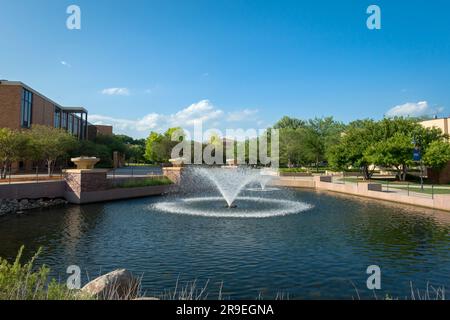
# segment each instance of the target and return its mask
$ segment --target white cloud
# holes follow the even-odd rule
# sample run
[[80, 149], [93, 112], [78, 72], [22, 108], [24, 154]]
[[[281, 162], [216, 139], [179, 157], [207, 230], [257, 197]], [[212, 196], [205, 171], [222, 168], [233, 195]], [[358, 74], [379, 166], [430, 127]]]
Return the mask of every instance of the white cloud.
[[396, 106], [390, 109], [386, 114], [387, 117], [394, 117], [398, 116], [409, 117], [418, 117], [422, 116], [433, 115], [441, 112], [444, 110], [442, 107], [438, 108], [434, 108], [430, 107], [427, 101], [421, 101], [416, 103], [411, 102]]
[[254, 116], [260, 111], [256, 109], [245, 109], [240, 111], [235, 111], [228, 114], [227, 119], [227, 121], [234, 122], [239, 121], [254, 120]]
[[209, 100], [202, 100], [201, 102], [195, 103], [173, 115], [168, 116], [168, 122], [171, 127], [176, 126], [183, 126], [185, 125], [192, 126], [200, 121], [204, 123], [213, 119], [217, 119], [223, 115], [223, 111], [214, 107]]
[[101, 91], [102, 94], [107, 95], [114, 95], [125, 96], [129, 96], [130, 94], [130, 92], [128, 88], [106, 88]]
[[190, 129], [197, 123], [202, 122], [205, 131], [209, 127], [217, 128], [226, 120], [231, 119], [231, 121], [244, 121], [249, 117], [257, 112], [256, 110], [245, 109], [241, 111], [237, 111], [230, 113], [226, 113], [212, 104], [209, 100], [201, 100], [175, 113], [169, 114], [150, 113], [141, 118], [133, 120], [99, 115], [89, 115], [89, 121], [94, 124], [105, 125], [113, 125], [114, 132], [121, 133], [137, 137], [147, 137], [150, 131], [155, 131], [162, 132], [171, 127], [181, 127], [186, 129]]
[[71, 64], [67, 63], [69, 62], [64, 61], [60, 61], [61, 65], [65, 66], [66, 67], [71, 68]]

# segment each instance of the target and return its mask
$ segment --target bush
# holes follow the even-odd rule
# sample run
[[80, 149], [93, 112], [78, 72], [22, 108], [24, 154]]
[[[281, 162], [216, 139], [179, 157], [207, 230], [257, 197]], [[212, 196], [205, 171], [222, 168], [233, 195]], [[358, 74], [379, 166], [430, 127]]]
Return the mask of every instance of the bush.
[[144, 187], [153, 186], [170, 185], [174, 183], [167, 177], [163, 177], [161, 178], [153, 178], [134, 180], [129, 180], [124, 182], [117, 186], [119, 188], [133, 188]]
[[281, 173], [304, 173], [308, 172], [308, 170], [301, 168], [280, 168], [279, 171]]
[[50, 269], [44, 265], [38, 268], [34, 268], [34, 263], [41, 251], [41, 248], [26, 264], [21, 264], [21, 260], [24, 248], [22, 245], [14, 262], [10, 264], [7, 260], [0, 257], [0, 300], [78, 300], [92, 298], [85, 295], [81, 295], [76, 291], [68, 289], [67, 286], [60, 284], [54, 279], [49, 278]]

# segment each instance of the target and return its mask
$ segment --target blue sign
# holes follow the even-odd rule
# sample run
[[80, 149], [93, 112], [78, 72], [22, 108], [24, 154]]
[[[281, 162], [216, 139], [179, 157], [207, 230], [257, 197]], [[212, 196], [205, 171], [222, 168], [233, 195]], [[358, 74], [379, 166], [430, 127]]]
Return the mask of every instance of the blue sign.
[[414, 149], [413, 154], [413, 161], [421, 161], [421, 153], [419, 149]]

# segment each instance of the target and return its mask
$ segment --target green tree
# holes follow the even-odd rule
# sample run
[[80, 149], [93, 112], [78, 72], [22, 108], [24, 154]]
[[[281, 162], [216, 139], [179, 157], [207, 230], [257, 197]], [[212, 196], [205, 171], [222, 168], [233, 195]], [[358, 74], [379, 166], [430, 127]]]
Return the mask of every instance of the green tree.
[[334, 120], [332, 117], [326, 117], [324, 118], [317, 118], [309, 120], [306, 128], [305, 141], [305, 151], [312, 157], [316, 167], [318, 170], [319, 163], [323, 161], [327, 161], [327, 150], [338, 142], [341, 134], [345, 128], [343, 124]]
[[100, 161], [97, 165], [97, 167], [110, 168], [113, 166], [113, 162], [112, 155], [113, 151], [107, 145], [96, 143], [94, 141], [84, 140], [79, 143], [78, 147], [71, 152], [72, 157], [83, 156], [96, 157], [100, 159]]
[[156, 162], [157, 158], [157, 154], [155, 150], [155, 145], [160, 142], [163, 138], [162, 135], [161, 135], [156, 132], [151, 132], [149, 136], [146, 141], [145, 156], [147, 160], [152, 162]]
[[386, 140], [376, 143], [367, 149], [365, 155], [370, 162], [374, 164], [389, 167], [396, 167], [398, 180], [405, 181], [408, 167], [409, 165], [413, 164], [412, 158], [414, 146], [410, 136], [403, 133], [397, 133]]
[[180, 137], [180, 141], [172, 141], [172, 137], [173, 133], [182, 129], [178, 127], [173, 128], [169, 128], [164, 134], [160, 134], [156, 132], [151, 132], [149, 136], [146, 141], [145, 154], [145, 158], [149, 161], [156, 163], [161, 163], [168, 162], [171, 157], [172, 148], [186, 137], [182, 136]]
[[369, 170], [371, 163], [365, 153], [370, 146], [381, 139], [382, 133], [380, 129], [379, 123], [369, 119], [365, 120], [358, 120], [350, 123], [345, 131], [340, 135], [339, 140], [335, 144], [328, 147], [327, 154], [330, 165], [335, 168], [344, 170], [351, 166], [351, 167], [360, 168], [365, 180], [370, 179], [373, 174], [373, 170]]
[[307, 132], [305, 128], [299, 128], [295, 129], [289, 128], [280, 129], [280, 164], [290, 167], [294, 165], [304, 165], [310, 163], [314, 161], [314, 156], [306, 146], [306, 136]]
[[126, 158], [133, 162], [137, 163], [144, 162], [145, 146], [143, 146], [139, 144], [130, 144], [132, 145], [127, 145]]
[[78, 146], [78, 142], [74, 136], [61, 129], [39, 125], [34, 125], [27, 133], [30, 140], [30, 145], [31, 157], [36, 160], [44, 160], [47, 162], [48, 170], [48, 175], [51, 176], [53, 171], [53, 167], [58, 159], [68, 155], [70, 151], [74, 149]]
[[0, 178], [6, 178], [8, 169], [14, 161], [18, 161], [24, 159], [29, 147], [29, 141], [26, 135], [19, 131], [15, 131], [5, 128], [0, 128], [0, 164], [2, 164], [2, 168], [0, 168]]
[[274, 126], [274, 129], [296, 129], [305, 127], [306, 123], [302, 120], [294, 118], [288, 117], [289, 116], [285, 116], [277, 122]]
[[423, 157], [423, 161], [426, 166], [433, 168], [439, 169], [443, 167], [450, 162], [450, 145], [447, 141], [441, 140], [436, 140], [431, 142], [428, 147]]

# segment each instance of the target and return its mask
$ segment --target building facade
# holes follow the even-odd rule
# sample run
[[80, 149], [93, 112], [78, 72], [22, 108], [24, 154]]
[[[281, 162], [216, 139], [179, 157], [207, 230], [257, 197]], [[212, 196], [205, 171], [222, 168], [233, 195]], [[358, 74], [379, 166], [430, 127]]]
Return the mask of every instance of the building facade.
[[[8, 128], [14, 130], [26, 130], [30, 128], [34, 125], [41, 125], [48, 126], [65, 130], [80, 140], [94, 140], [98, 134], [108, 134], [112, 135], [112, 126], [104, 126], [98, 127], [88, 123], [88, 111], [82, 107], [66, 107], [59, 104], [48, 98], [42, 94], [21, 82], [15, 81], [0, 80], [0, 128]], [[29, 171], [36, 165], [31, 161], [22, 161], [12, 165], [12, 173], [22, 170]]]
[[423, 121], [421, 123], [422, 126], [426, 128], [439, 128], [445, 134], [449, 135], [450, 133], [450, 118], [437, 118], [439, 119], [435, 119]]
[[[428, 178], [429, 182], [433, 183], [442, 184], [446, 184], [450, 183], [450, 161], [445, 167], [439, 170], [435, 169], [428, 169]], [[445, 134], [450, 135], [450, 118], [438, 118], [436, 119], [428, 120], [421, 122], [421, 125], [426, 128], [438, 128]]]
[[87, 139], [88, 125], [88, 111], [81, 107], [64, 107], [48, 98], [21, 82], [5, 81], [0, 81], [0, 127], [13, 129], [15, 130], [31, 128], [32, 125], [40, 125], [51, 126], [57, 128], [61, 128], [72, 134], [76, 137], [81, 140]]

